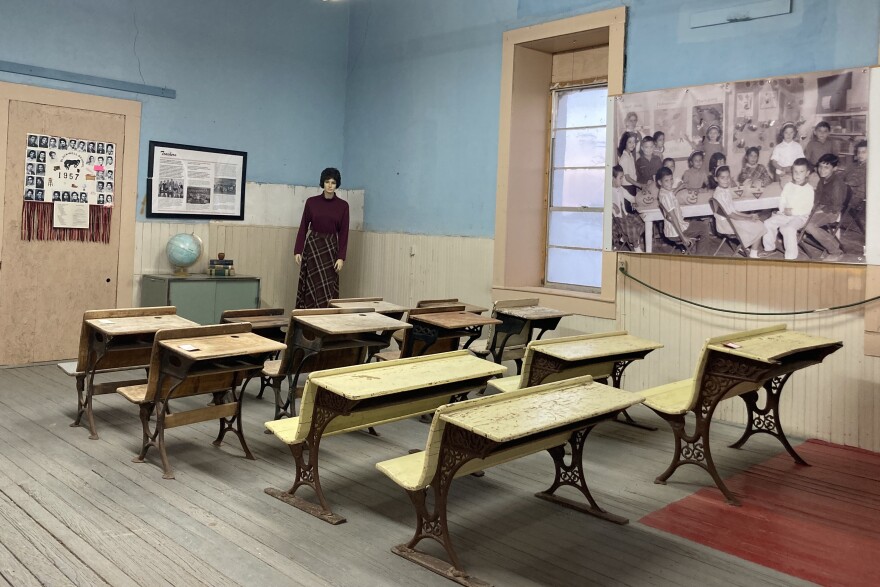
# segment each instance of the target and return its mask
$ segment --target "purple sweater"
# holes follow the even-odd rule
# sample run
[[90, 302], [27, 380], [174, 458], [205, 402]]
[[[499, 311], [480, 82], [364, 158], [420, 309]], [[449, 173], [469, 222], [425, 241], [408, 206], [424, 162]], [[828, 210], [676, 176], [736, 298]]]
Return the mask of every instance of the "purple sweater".
[[349, 207], [347, 202], [336, 196], [328, 200], [321, 194], [307, 199], [299, 228], [295, 245], [294, 254], [302, 254], [305, 244], [307, 230], [321, 233], [338, 235], [338, 259], [346, 260], [349, 225]]

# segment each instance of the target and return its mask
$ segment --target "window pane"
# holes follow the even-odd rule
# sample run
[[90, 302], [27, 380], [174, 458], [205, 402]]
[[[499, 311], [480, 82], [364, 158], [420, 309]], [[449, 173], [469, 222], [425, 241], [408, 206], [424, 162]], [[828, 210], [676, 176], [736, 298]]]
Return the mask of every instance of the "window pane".
[[602, 245], [603, 223], [603, 212], [550, 211], [549, 244], [553, 246], [560, 246], [601, 249]]
[[565, 128], [589, 126], [606, 126], [607, 110], [607, 88], [590, 88], [560, 93], [557, 105], [557, 118], [555, 126], [559, 128]]
[[551, 282], [601, 288], [602, 252], [598, 251], [562, 249], [550, 247], [548, 253], [547, 280]]
[[597, 169], [572, 169], [562, 170], [558, 169], [553, 171], [551, 202], [551, 206], [558, 207], [571, 207], [582, 206], [604, 208], [604, 194], [605, 172], [604, 168]]
[[606, 129], [603, 127], [592, 129], [564, 130], [556, 131], [556, 136], [553, 145], [553, 167], [573, 167], [604, 166], [605, 162], [606, 138]]

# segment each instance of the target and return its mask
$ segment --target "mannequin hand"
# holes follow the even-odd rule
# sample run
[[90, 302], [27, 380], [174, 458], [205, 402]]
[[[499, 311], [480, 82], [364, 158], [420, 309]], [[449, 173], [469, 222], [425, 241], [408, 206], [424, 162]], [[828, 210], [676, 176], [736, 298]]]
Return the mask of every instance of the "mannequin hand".
[[295, 254], [295, 261], [297, 265], [300, 265], [302, 261], [302, 255], [300, 254]]
[[345, 262], [341, 259], [337, 259], [335, 263], [334, 264], [334, 268], [336, 272], [340, 272]]

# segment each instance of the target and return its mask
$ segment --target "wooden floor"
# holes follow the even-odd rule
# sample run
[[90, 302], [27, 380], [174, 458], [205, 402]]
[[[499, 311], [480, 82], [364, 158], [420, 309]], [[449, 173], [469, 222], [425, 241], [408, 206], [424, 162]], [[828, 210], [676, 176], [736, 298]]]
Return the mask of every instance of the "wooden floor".
[[[358, 433], [329, 438], [322, 443], [322, 481], [335, 510], [348, 518], [348, 523], [333, 527], [262, 493], [265, 486], [287, 488], [292, 480], [292, 457], [285, 446], [261, 429], [272, 413], [271, 401], [255, 401], [250, 389], [244, 405], [246, 438], [258, 460], [248, 462], [234, 439], [220, 448], [212, 447], [216, 425], [204, 424], [173, 429], [167, 434], [176, 480], [163, 480], [153, 451], [144, 465], [130, 462], [141, 441], [136, 408], [117, 395], [95, 398], [99, 441], [89, 441], [86, 429], [68, 427], [75, 411], [74, 382], [53, 365], [0, 370], [0, 579], [11, 585], [334, 585], [448, 585], [452, 583], [391, 553], [389, 548], [410, 538], [415, 515], [405, 493], [374, 468], [374, 463], [423, 447], [428, 427], [412, 419], [380, 428], [381, 438]], [[680, 469], [668, 486], [653, 485], [652, 479], [666, 467], [671, 455], [671, 432], [650, 432], [611, 423], [600, 426], [587, 441], [588, 480], [594, 495], [604, 508], [632, 519], [628, 526], [619, 526], [568, 510], [532, 497], [551, 482], [552, 461], [545, 452], [489, 470], [484, 478], [457, 479], [449, 506], [453, 539], [466, 568], [475, 576], [499, 586], [544, 585], [697, 585], [706, 586], [801, 585], [805, 582], [637, 523], [639, 518], [710, 483], [707, 475], [695, 468]], [[737, 437], [737, 428], [721, 425], [713, 427], [715, 459], [726, 477], [781, 452], [774, 440], [756, 437], [741, 452], [720, 447]], [[636, 408], [633, 416], [663, 424], [644, 409]]]

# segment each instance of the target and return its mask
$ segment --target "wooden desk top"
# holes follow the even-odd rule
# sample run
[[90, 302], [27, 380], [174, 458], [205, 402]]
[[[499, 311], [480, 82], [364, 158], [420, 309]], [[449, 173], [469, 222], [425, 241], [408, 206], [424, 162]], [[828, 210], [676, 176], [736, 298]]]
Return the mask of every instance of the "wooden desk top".
[[476, 378], [490, 378], [506, 372], [506, 368], [489, 361], [475, 357], [468, 351], [454, 351], [448, 353], [444, 353], [380, 363], [362, 365], [357, 368], [347, 368], [348, 372], [323, 376], [310, 377], [310, 382], [351, 400], [360, 400]]
[[477, 314], [481, 314], [489, 310], [487, 308], [459, 301], [448, 301], [444, 302], [439, 302], [423, 306], [422, 308], [440, 307], [447, 306], [464, 305], [464, 311]]
[[330, 314], [295, 316], [295, 321], [326, 334], [358, 334], [411, 328], [411, 324], [391, 318], [380, 313], [371, 310], [364, 313]]
[[198, 326], [198, 324], [175, 314], [168, 314], [164, 315], [121, 317], [102, 319], [94, 319], [86, 320], [86, 324], [104, 334], [111, 336], [154, 333], [163, 329], [180, 328]]
[[250, 323], [254, 330], [260, 329], [277, 328], [286, 327], [289, 323], [289, 315], [269, 315], [267, 316], [233, 317], [225, 318], [223, 322], [230, 323]]
[[741, 346], [737, 349], [729, 348], [722, 343], [710, 344], [708, 348], [716, 351], [770, 363], [776, 362], [788, 355], [802, 351], [834, 345], [842, 345], [842, 341], [810, 335], [802, 332], [787, 330], [778, 330], [754, 336], [739, 338], [732, 338], [727, 341]]
[[550, 339], [531, 343], [532, 350], [566, 361], [579, 361], [593, 358], [597, 359], [616, 356], [643, 351], [649, 351], [662, 348], [663, 344], [624, 333], [610, 333], [606, 335], [599, 335], [578, 340], [562, 339], [557, 341]]
[[445, 313], [425, 314], [421, 314], [410, 317], [410, 320], [421, 322], [449, 330], [455, 330], [469, 327], [486, 325], [491, 324], [500, 324], [501, 320], [468, 312], [443, 312]]
[[555, 309], [538, 306], [521, 306], [523, 307], [500, 308], [496, 308], [496, 313], [515, 317], [526, 320], [537, 320], [553, 318], [559, 318], [572, 315], [570, 312], [565, 312]]
[[[285, 349], [286, 345], [258, 335], [252, 332], [244, 332], [246, 333], [205, 336], [199, 337], [173, 339], [158, 341], [160, 345], [177, 354], [193, 360], [209, 360], [241, 355], [273, 352]], [[188, 351], [181, 348], [181, 345], [190, 345], [198, 349]]]
[[357, 302], [335, 302], [331, 303], [331, 307], [343, 309], [372, 309], [378, 313], [401, 313], [406, 312], [408, 308], [385, 301], [359, 301]]
[[593, 382], [555, 386], [550, 389], [517, 395], [509, 399], [468, 408], [463, 403], [462, 408], [441, 414], [441, 418], [449, 423], [496, 442], [507, 442], [626, 408], [643, 401], [643, 397], [636, 393], [624, 392], [602, 384]]

